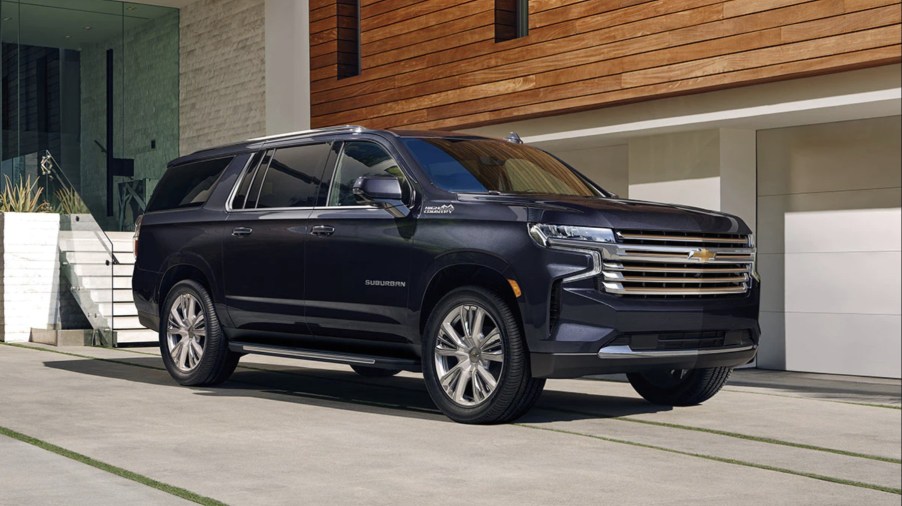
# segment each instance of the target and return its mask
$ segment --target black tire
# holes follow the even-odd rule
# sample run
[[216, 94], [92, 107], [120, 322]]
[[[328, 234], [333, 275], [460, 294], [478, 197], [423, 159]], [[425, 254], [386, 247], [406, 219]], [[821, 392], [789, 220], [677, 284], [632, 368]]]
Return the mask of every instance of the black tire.
[[[228, 379], [236, 368], [241, 355], [229, 350], [227, 341], [223, 333], [210, 295], [202, 285], [192, 280], [184, 280], [175, 284], [168, 293], [162, 308], [159, 335], [161, 353], [165, 367], [170, 374], [179, 384], [187, 386], [208, 386], [220, 384]], [[168, 332], [173, 307], [183, 295], [192, 296], [199, 304], [199, 309], [203, 309], [203, 314], [205, 335], [202, 339], [202, 353], [194, 366], [188, 370], [178, 366], [170, 351]], [[186, 336], [181, 339], [187, 340]]]
[[351, 365], [351, 367], [358, 375], [369, 378], [385, 378], [395, 376], [402, 371], [399, 369], [390, 369], [355, 365]]
[[[508, 422], [526, 413], [537, 400], [544, 386], [545, 380], [531, 378], [527, 348], [521, 336], [520, 326], [510, 306], [497, 294], [479, 287], [464, 287], [453, 290], [438, 302], [429, 317], [423, 339], [423, 373], [427, 389], [434, 403], [447, 416], [456, 422], [472, 424], [487, 424]], [[470, 390], [473, 403], [469, 405], [456, 402], [441, 384], [436, 363], [436, 348], [443, 320], [460, 307], [480, 308], [490, 317], [492, 326], [498, 331], [501, 342], [494, 347], [501, 351], [502, 361], [493, 374], [497, 374], [494, 389], [481, 400], [477, 400], [475, 379], [470, 380]], [[492, 365], [478, 355], [469, 359], [474, 369], [477, 363]]]
[[714, 368], [670, 371], [655, 371], [627, 374], [628, 379], [635, 390], [644, 398], [654, 404], [670, 406], [690, 406], [699, 404], [713, 397], [727, 383], [732, 371], [731, 366]]

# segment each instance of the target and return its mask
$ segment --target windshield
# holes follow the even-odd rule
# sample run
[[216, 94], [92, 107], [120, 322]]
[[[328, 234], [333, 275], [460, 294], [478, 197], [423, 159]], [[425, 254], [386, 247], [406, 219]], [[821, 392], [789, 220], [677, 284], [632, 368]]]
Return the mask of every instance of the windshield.
[[545, 152], [525, 145], [489, 139], [419, 138], [404, 138], [404, 143], [436, 186], [447, 191], [459, 193], [484, 193], [543, 194], [590, 197], [603, 195], [570, 169], [567, 165]]

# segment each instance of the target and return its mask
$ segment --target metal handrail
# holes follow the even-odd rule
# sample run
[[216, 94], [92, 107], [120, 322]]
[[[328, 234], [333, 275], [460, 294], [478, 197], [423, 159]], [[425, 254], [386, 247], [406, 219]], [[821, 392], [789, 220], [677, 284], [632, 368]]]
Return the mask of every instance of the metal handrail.
[[[90, 296], [91, 291], [105, 292], [107, 286], [93, 287], [85, 286], [83, 278], [91, 275], [80, 275], [75, 271], [75, 267], [61, 256], [60, 261], [61, 270], [71, 286], [72, 294], [94, 331], [94, 344], [110, 347], [115, 346], [114, 321], [115, 296], [114, 273], [115, 265], [119, 263], [116, 258], [114, 245], [111, 239], [92, 217], [78, 222], [98, 242], [109, 261], [105, 262], [110, 272], [100, 277], [109, 279], [109, 314], [105, 315], [101, 308], [107, 302], [98, 302]], [[80, 194], [64, 172], [50, 151], [46, 150], [40, 160], [39, 167], [41, 175], [56, 183], [59, 187], [70, 191], [77, 195], [86, 209], [86, 205]], [[49, 198], [51, 189], [48, 184], [47, 191]], [[72, 241], [76, 241], [75, 234]]]

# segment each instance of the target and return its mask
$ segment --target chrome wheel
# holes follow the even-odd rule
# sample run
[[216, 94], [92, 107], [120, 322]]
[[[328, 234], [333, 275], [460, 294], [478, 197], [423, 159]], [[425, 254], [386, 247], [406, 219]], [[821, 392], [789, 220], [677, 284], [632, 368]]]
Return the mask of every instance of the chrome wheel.
[[434, 357], [435, 367], [439, 382], [445, 394], [456, 404], [468, 407], [479, 405], [486, 401], [496, 389], [500, 380], [504, 363], [504, 351], [501, 330], [495, 321], [484, 308], [473, 304], [466, 304], [455, 307], [447, 313], [442, 322], [435, 344]]
[[174, 364], [181, 371], [188, 372], [195, 369], [203, 356], [206, 340], [206, 320], [203, 307], [198, 299], [190, 293], [183, 293], [173, 301], [169, 314], [166, 337], [168, 350]]

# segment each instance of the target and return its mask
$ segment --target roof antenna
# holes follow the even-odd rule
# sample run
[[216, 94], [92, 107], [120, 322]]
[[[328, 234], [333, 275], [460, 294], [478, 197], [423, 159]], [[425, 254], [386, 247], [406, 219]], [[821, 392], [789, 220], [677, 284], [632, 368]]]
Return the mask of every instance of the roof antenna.
[[510, 133], [505, 139], [506, 141], [517, 144], [523, 144], [523, 142], [519, 135], [515, 132], [510, 132]]

